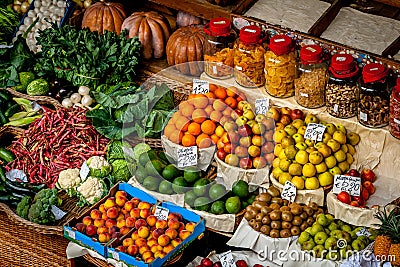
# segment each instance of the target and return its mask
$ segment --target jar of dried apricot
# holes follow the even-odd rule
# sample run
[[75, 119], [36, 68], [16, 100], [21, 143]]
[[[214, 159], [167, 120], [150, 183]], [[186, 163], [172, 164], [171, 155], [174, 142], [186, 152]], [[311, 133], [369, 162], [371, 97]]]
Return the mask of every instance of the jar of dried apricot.
[[300, 53], [300, 63], [298, 69], [299, 77], [295, 81], [295, 98], [298, 104], [307, 108], [317, 108], [325, 105], [325, 88], [327, 83], [328, 77], [327, 73], [328, 67], [327, 63], [324, 60], [324, 56], [322, 48], [317, 45], [308, 45], [301, 48]]
[[218, 79], [225, 79], [233, 76], [234, 56], [234, 43], [237, 37], [236, 33], [231, 28], [230, 20], [225, 18], [214, 18], [204, 27], [204, 31], [206, 34], [205, 41], [203, 45], [203, 50], [205, 65], [205, 73], [209, 75], [210, 77]]
[[293, 40], [289, 37], [285, 35], [276, 35], [270, 39], [269, 50], [265, 54], [265, 68], [264, 72], [266, 81], [265, 86], [267, 92], [274, 97], [286, 98], [294, 95], [294, 81], [296, 77], [296, 70], [297, 66]]
[[265, 82], [264, 69], [265, 62], [264, 59], [264, 55], [266, 51], [266, 47], [265, 38], [260, 28], [254, 25], [244, 27], [240, 30], [239, 39], [235, 42], [234, 59], [234, 76], [237, 83], [242, 86], [247, 87], [258, 87], [263, 86]]
[[399, 139], [400, 139], [400, 78], [398, 78], [397, 81], [397, 85], [393, 88], [390, 100], [390, 108], [389, 127], [390, 133], [395, 137]]

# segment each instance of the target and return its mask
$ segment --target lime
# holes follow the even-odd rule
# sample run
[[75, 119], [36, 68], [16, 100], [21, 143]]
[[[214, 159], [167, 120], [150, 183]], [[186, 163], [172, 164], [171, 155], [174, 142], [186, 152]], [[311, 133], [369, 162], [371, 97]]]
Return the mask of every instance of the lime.
[[158, 191], [163, 194], [173, 194], [172, 183], [166, 180], [163, 180], [159, 185]]
[[226, 193], [226, 189], [224, 185], [220, 184], [215, 184], [211, 186], [209, 190], [209, 197], [214, 200], [216, 200], [222, 198]]
[[244, 181], [243, 180], [239, 180], [235, 182], [232, 187], [232, 192], [237, 196], [241, 198], [246, 198], [249, 194], [249, 188], [248, 184]]
[[168, 165], [170, 161], [168, 159], [165, 153], [163, 152], [165, 151], [159, 151], [158, 153], [158, 157], [163, 163], [167, 165], [167, 163]]
[[184, 170], [184, 178], [188, 183], [192, 183], [200, 179], [201, 174], [200, 170], [194, 167], [189, 167]]
[[172, 188], [175, 193], [181, 194], [185, 193], [187, 184], [183, 177], [178, 177], [173, 180]]
[[147, 175], [145, 168], [142, 166], [138, 166], [135, 172], [135, 177], [138, 179], [144, 179]]
[[196, 210], [207, 211], [210, 207], [210, 200], [206, 197], [198, 197], [194, 202], [194, 207]]
[[160, 181], [158, 178], [151, 176], [149, 176], [145, 178], [143, 182], [143, 186], [148, 190], [152, 191], [156, 191], [158, 189]]
[[249, 204], [247, 205], [251, 205], [254, 201], [256, 197], [256, 195], [255, 194], [251, 194], [247, 199], [246, 202]]
[[172, 164], [170, 164], [166, 166], [162, 172], [162, 176], [167, 180], [172, 181], [172, 180], [180, 175], [180, 170], [176, 168], [176, 166]]
[[249, 205], [247, 201], [242, 201], [241, 203], [241, 207], [245, 208]]
[[159, 160], [152, 160], [148, 162], [147, 162], [145, 167], [146, 171], [149, 175], [158, 176], [162, 172], [164, 167], [163, 163]]
[[207, 190], [207, 186], [206, 185], [210, 182], [207, 179], [203, 178], [201, 178], [195, 182], [193, 190], [194, 192], [197, 196], [201, 196], [205, 195], [205, 194]]
[[210, 211], [211, 213], [219, 215], [220, 214], [224, 214], [226, 212], [225, 207], [225, 202], [220, 200], [215, 202], [211, 205], [211, 209]]
[[134, 159], [137, 161], [139, 161], [139, 157], [143, 154], [150, 150], [151, 150], [151, 148], [148, 144], [144, 143], [138, 143], [133, 149]]
[[228, 198], [226, 202], [225, 203], [225, 207], [228, 213], [235, 214], [240, 212], [241, 208], [241, 202], [239, 197], [237, 196], [232, 197]]
[[194, 202], [197, 197], [193, 190], [190, 190], [185, 193], [184, 199], [185, 203], [189, 205], [191, 207], [195, 206], [194, 205]]

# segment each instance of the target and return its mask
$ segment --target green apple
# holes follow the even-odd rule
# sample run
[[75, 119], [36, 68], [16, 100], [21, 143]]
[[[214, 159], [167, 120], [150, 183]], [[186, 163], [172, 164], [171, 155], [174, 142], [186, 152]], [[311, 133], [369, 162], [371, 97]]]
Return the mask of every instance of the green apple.
[[286, 156], [284, 149], [282, 149], [279, 154], [278, 157], [280, 159], [287, 159]]
[[257, 116], [256, 114], [255, 121], [258, 123], [260, 123], [267, 117], [263, 114], [258, 114]]
[[297, 145], [298, 142], [299, 143], [303, 142], [305, 141], [304, 136], [298, 133], [297, 133], [293, 135], [292, 136], [292, 137]]
[[361, 250], [365, 249], [366, 246], [362, 240], [358, 239], [354, 240], [353, 240], [351, 244], [352, 248], [357, 251], [361, 251]]
[[311, 225], [310, 227], [308, 227], [303, 231], [306, 232], [312, 235], [311, 229], [312, 229]]
[[306, 139], [305, 142], [306, 143], [308, 147], [314, 147], [315, 143], [314, 141], [310, 139]]
[[287, 147], [284, 150], [284, 152], [287, 158], [291, 160], [294, 159], [295, 159], [296, 153], [297, 155], [297, 150], [294, 145], [291, 145]]
[[319, 142], [315, 143], [314, 147], [318, 150], [320, 147], [324, 145], [324, 143], [322, 142]]
[[338, 151], [341, 147], [340, 143], [333, 139], [331, 139], [327, 142], [327, 146], [329, 146], [332, 150], [334, 152]]
[[306, 150], [308, 146], [307, 146], [305, 142], [298, 142], [300, 143], [296, 143], [295, 147], [299, 150]]
[[308, 190], [314, 190], [319, 188], [320, 186], [318, 179], [315, 177], [310, 177], [305, 179], [305, 188]]
[[358, 144], [360, 141], [360, 136], [356, 133], [352, 132], [348, 132], [347, 134], [347, 138], [350, 144], [354, 146]]
[[345, 134], [347, 133], [347, 131], [345, 127], [346, 126], [341, 125], [337, 125], [336, 127], [338, 131], [340, 131]]
[[305, 126], [301, 126], [300, 129], [299, 127], [297, 133], [304, 136], [305, 132], [306, 132], [307, 126], [303, 125]]
[[301, 245], [301, 249], [305, 251], [311, 251], [315, 246], [315, 242], [311, 239], [305, 242]]
[[349, 245], [352, 240], [351, 235], [349, 232], [348, 232], [344, 230], [342, 232], [342, 238], [344, 238]]
[[289, 136], [292, 136], [297, 133], [297, 128], [296, 128], [292, 125], [288, 124], [290, 125], [286, 125], [284, 129]]
[[340, 256], [342, 260], [345, 259], [346, 259], [352, 255], [353, 254], [353, 250], [351, 246], [352, 245], [348, 245], [345, 247], [340, 249], [339, 252]]
[[278, 179], [279, 183], [281, 183], [283, 185], [287, 182], [285, 181], [290, 181], [292, 180], [292, 176], [288, 173], [286, 172], [284, 172], [280, 174]]
[[318, 174], [320, 174], [326, 172], [328, 170], [327, 166], [325, 162], [321, 162], [321, 163], [316, 165], [315, 167]]
[[334, 220], [334, 218], [332, 214], [326, 214], [326, 218], [329, 220], [329, 224], [331, 224]]
[[273, 139], [275, 143], [281, 143], [281, 141], [283, 138], [283, 137], [287, 136], [287, 133], [283, 130], [277, 130], [279, 131], [275, 131], [275, 133], [273, 135]]
[[300, 150], [296, 153], [295, 160], [296, 162], [302, 165], [303, 165], [307, 163], [308, 163], [309, 158], [309, 154], [305, 151], [304, 150]]
[[355, 146], [350, 145], [352, 144], [347, 144], [348, 149], [348, 153], [349, 153], [354, 156], [354, 155], [356, 151], [354, 147]]
[[325, 242], [325, 249], [330, 250], [336, 250], [337, 248], [337, 240], [338, 242], [337, 238], [330, 236], [332, 237], [328, 237]]
[[323, 144], [319, 146], [318, 151], [319, 152], [324, 156], [322, 157], [326, 157], [325, 158], [330, 156], [332, 153], [332, 151], [330, 147], [325, 144]]
[[319, 182], [321, 186], [327, 186], [333, 184], [334, 180], [334, 177], [329, 171], [325, 171], [325, 172], [319, 175], [318, 178]]
[[318, 214], [316, 219], [317, 223], [318, 223], [323, 226], [328, 226], [330, 223], [329, 219], [326, 218], [325, 214], [321, 213], [322, 214]]
[[316, 151], [314, 152], [312, 152], [309, 156], [309, 162], [315, 165], [316, 165], [320, 164], [323, 160], [324, 158], [322, 154], [320, 152]]
[[276, 144], [274, 150], [274, 154], [275, 156], [279, 156], [280, 152], [284, 149], [283, 148], [281, 144]]
[[328, 123], [324, 126], [326, 126], [326, 132], [332, 136], [333, 134], [337, 129], [335, 125], [331, 123]]
[[312, 236], [307, 232], [305, 232], [305, 231], [301, 233], [298, 239], [299, 244], [302, 245], [306, 242], [306, 241], [311, 240]]
[[311, 177], [315, 176], [316, 172], [315, 166], [314, 165], [310, 163], [306, 163], [303, 167], [302, 171], [302, 175], [304, 175], [306, 177]]
[[307, 147], [306, 150], [307, 153], [309, 154], [315, 151], [316, 151], [318, 150], [314, 147]]
[[326, 164], [328, 169], [330, 169], [336, 166], [337, 161], [335, 157], [332, 155], [328, 157], [324, 160]]
[[350, 153], [346, 153], [346, 162], [350, 165], [354, 162], [354, 158], [353, 157]]
[[[342, 237], [342, 230], [336, 229], [332, 229], [334, 230], [331, 230], [330, 236], [334, 237], [338, 239]], [[337, 227], [339, 228], [338, 224]]]
[[341, 150], [339, 150], [337, 151], [333, 154], [337, 161], [337, 162], [341, 162], [345, 161], [347, 156], [346, 157], [346, 153]]
[[272, 164], [273, 168], [275, 168], [279, 167], [280, 161], [281, 160], [277, 157], [273, 160]]
[[328, 141], [332, 139], [332, 136], [328, 133], [325, 132], [323, 135], [323, 137], [322, 142], [326, 144]]
[[324, 228], [325, 232], [329, 237], [330, 234], [330, 230], [328, 228]]
[[328, 252], [325, 257], [325, 259], [333, 261], [338, 261], [340, 259], [340, 255], [339, 252], [335, 251], [328, 251]]
[[302, 175], [302, 165], [300, 165], [300, 164], [296, 162], [297, 163], [292, 163], [289, 167], [288, 171], [290, 175], [294, 176], [298, 176]]
[[347, 138], [346, 139], [346, 134], [340, 131], [335, 131], [332, 137], [335, 140], [341, 144], [346, 144]]
[[321, 244], [316, 244], [318, 245], [314, 246], [313, 251], [313, 256], [317, 258], [322, 258], [325, 251], [325, 249], [323, 245]]
[[369, 238], [363, 235], [359, 236], [356, 238], [360, 240], [365, 244], [363, 245], [367, 246], [370, 242]]
[[289, 168], [289, 167], [292, 163], [292, 160], [285, 158], [281, 159], [280, 158], [279, 167], [283, 172], [287, 172]]
[[303, 126], [305, 125], [304, 121], [300, 119], [296, 119], [292, 121], [291, 125], [292, 125], [297, 129], [298, 129]]
[[246, 124], [248, 120], [246, 117], [242, 116], [239, 117], [235, 120], [237, 121], [235, 121], [238, 126], [242, 126]]
[[346, 173], [350, 168], [350, 166], [348, 162], [346, 161], [342, 161], [344, 162], [340, 162], [338, 165], [338, 166], [342, 172], [342, 173]]
[[342, 173], [339, 167], [336, 166], [330, 169], [329, 170], [330, 173], [334, 176], [334, 175], [338, 175], [342, 174]]
[[328, 227], [328, 228], [331, 232], [330, 236], [331, 235], [332, 237], [332, 232], [339, 229], [339, 227], [336, 223], [332, 221]]
[[304, 123], [305, 121], [306, 126], [307, 125], [310, 123], [317, 123], [319, 122], [318, 118], [314, 115], [312, 114], [308, 114], [305, 118]]
[[328, 122], [324, 121], [320, 120], [319, 123], [320, 124], [325, 126], [327, 123]]
[[278, 167], [276, 169], [275, 167], [272, 171], [272, 174], [275, 179], [278, 179], [280, 174], [283, 173], [283, 170]]
[[347, 144], [342, 144], [344, 145], [341, 145], [340, 149], [346, 153], [348, 153], [348, 148]]
[[314, 236], [319, 232], [324, 232], [325, 234], [323, 226], [316, 222], [312, 225], [310, 232], [312, 236]]

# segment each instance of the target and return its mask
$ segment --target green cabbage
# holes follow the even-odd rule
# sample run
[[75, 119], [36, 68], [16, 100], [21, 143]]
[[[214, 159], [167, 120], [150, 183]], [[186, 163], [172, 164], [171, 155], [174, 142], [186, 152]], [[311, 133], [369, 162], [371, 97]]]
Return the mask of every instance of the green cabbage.
[[134, 172], [136, 168], [136, 164], [132, 161], [128, 161], [121, 159], [117, 159], [111, 163], [112, 167], [112, 176], [114, 176], [117, 181], [127, 181], [133, 176], [133, 172]]
[[49, 91], [49, 83], [45, 80], [41, 78], [33, 81], [27, 86], [27, 93], [28, 95], [37, 96], [44, 95], [48, 93]]

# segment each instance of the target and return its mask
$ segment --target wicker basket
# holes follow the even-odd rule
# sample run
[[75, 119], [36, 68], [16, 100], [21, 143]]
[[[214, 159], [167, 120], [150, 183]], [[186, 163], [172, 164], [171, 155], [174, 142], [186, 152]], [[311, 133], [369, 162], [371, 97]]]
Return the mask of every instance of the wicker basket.
[[21, 93], [10, 88], [6, 88], [5, 90], [6, 90], [12, 95], [16, 97], [24, 98], [32, 101], [36, 101], [39, 104], [47, 105], [51, 105], [55, 107], [55, 108], [62, 107], [62, 106], [57, 100], [47, 96], [32, 96], [25, 94]]

